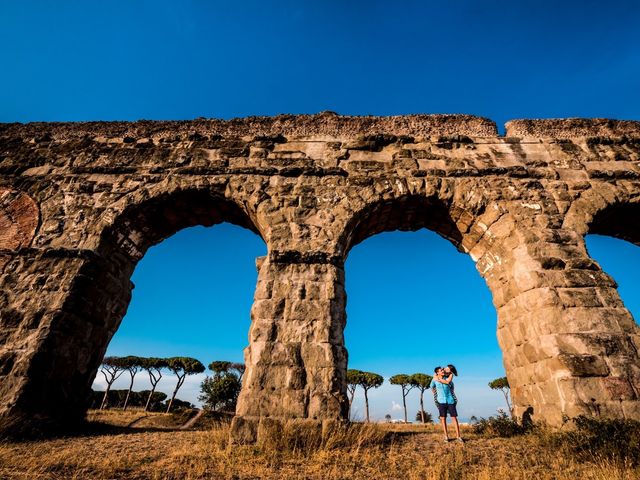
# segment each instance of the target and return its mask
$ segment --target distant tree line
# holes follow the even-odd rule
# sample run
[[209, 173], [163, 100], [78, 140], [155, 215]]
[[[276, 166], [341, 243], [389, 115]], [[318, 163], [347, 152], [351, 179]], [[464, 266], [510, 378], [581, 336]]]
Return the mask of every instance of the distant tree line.
[[347, 370], [347, 385], [349, 397], [349, 406], [351, 408], [357, 387], [361, 387], [364, 393], [366, 416], [366, 422], [370, 421], [368, 397], [368, 393], [370, 389], [379, 387], [384, 383], [384, 379], [381, 375], [371, 372], [367, 372], [353, 369]]
[[[105, 392], [93, 392], [90, 405], [96, 408], [104, 409], [111, 405], [116, 405], [124, 410], [130, 407], [143, 407], [145, 411], [158, 411], [163, 409], [168, 413], [174, 407], [194, 407], [189, 403], [175, 398], [188, 376], [205, 372], [205, 367], [199, 360], [189, 357], [171, 357], [167, 358], [128, 356], [121, 357], [109, 356], [104, 358], [100, 370], [106, 382]], [[225, 361], [212, 361], [208, 367], [214, 374], [201, 382], [199, 400], [203, 402], [205, 409], [234, 413], [245, 368], [244, 364]], [[157, 385], [167, 371], [173, 373], [177, 379], [171, 397], [162, 392], [156, 392]], [[134, 382], [137, 375], [146, 371], [151, 389], [137, 392], [133, 391]], [[129, 386], [127, 390], [112, 390], [113, 383], [124, 374], [128, 374]]]
[[[130, 406], [143, 407], [145, 411], [157, 411], [165, 408], [169, 413], [174, 405], [192, 408], [191, 403], [177, 400], [176, 396], [187, 376], [205, 372], [205, 367], [199, 360], [189, 357], [171, 357], [167, 358], [130, 356], [120, 357], [109, 356], [104, 358], [101, 367], [101, 372], [106, 382], [105, 392], [93, 392], [90, 405], [102, 409], [107, 408], [110, 401], [125, 410]], [[207, 376], [200, 385], [200, 394], [198, 398], [206, 409], [234, 414], [245, 368], [245, 364], [219, 360], [210, 363], [207, 368], [212, 372], [212, 376]], [[424, 393], [429, 389], [433, 376], [423, 373], [413, 374], [397, 374], [390, 377], [389, 383], [400, 387], [405, 424], [408, 420], [406, 398], [411, 390], [416, 389], [419, 393], [419, 408], [415, 420], [430, 424], [432, 416], [424, 410]], [[358, 386], [363, 391], [365, 403], [366, 421], [370, 422], [369, 399], [369, 390], [381, 387], [385, 379], [377, 373], [349, 369], [346, 376], [349, 405], [351, 417], [351, 408]], [[164, 393], [156, 391], [157, 385], [167, 370], [173, 373], [177, 379], [175, 387], [170, 398]], [[510, 413], [512, 413], [509, 384], [506, 377], [500, 377], [489, 383], [489, 388], [503, 392]], [[135, 377], [143, 371], [147, 373], [151, 389], [138, 392], [133, 391]], [[125, 373], [129, 376], [129, 388], [125, 390], [111, 390], [112, 384]], [[102, 399], [97, 401], [100, 394]]]
[[[165, 370], [171, 371], [178, 379], [170, 399], [166, 404], [166, 413], [170, 412], [180, 388], [183, 384], [187, 376], [204, 372], [205, 368], [199, 360], [189, 357], [171, 357], [167, 358], [130, 356], [120, 357], [110, 356], [104, 358], [101, 367], [101, 372], [106, 382], [106, 387], [100, 405], [100, 410], [108, 407], [111, 388], [115, 381], [126, 372], [129, 376], [129, 388], [125, 392], [122, 402], [122, 409], [126, 410], [132, 403], [133, 397], [136, 396], [136, 402], [140, 402], [140, 395], [146, 396], [144, 403], [144, 411], [150, 411], [156, 388]], [[135, 377], [143, 371], [147, 372], [152, 389], [134, 395], [133, 388]]]
[[[389, 378], [389, 384], [400, 386], [402, 402], [404, 413], [404, 422], [407, 423], [408, 419], [406, 398], [411, 390], [415, 388], [419, 391], [419, 409], [416, 415], [416, 420], [425, 423], [432, 423], [432, 415], [426, 412], [424, 408], [424, 393], [428, 390], [433, 379], [433, 376], [423, 373], [416, 373], [411, 375], [405, 374], [398, 374], [394, 375]], [[353, 369], [347, 370], [347, 388], [349, 401], [350, 417], [351, 415], [351, 408], [358, 386], [362, 389], [364, 393], [366, 421], [370, 422], [369, 403], [368, 394], [371, 389], [380, 387], [384, 383], [384, 379], [380, 374]], [[508, 381], [506, 377], [501, 377], [489, 382], [488, 386], [492, 389], [502, 391], [509, 411], [513, 418], [513, 411], [510, 399], [510, 390]], [[390, 422], [391, 416], [387, 414], [385, 417]]]
[[[432, 376], [424, 373], [416, 373], [411, 375], [405, 374], [398, 374], [390, 377], [389, 382], [394, 385], [397, 385], [401, 387], [403, 409], [404, 409], [404, 421], [408, 422], [406, 398], [409, 392], [415, 387], [420, 393], [420, 409], [417, 414], [423, 423], [427, 423], [431, 421], [431, 416], [424, 411], [424, 393], [429, 387], [432, 380]], [[351, 407], [358, 386], [363, 390], [365, 402], [366, 422], [370, 421], [368, 394], [370, 389], [379, 387], [384, 383], [384, 379], [381, 375], [370, 372], [366, 372], [359, 370], [351, 369], [347, 371], [347, 379], [349, 399], [349, 406]]]
[[[154, 392], [149, 400], [150, 390], [134, 391], [129, 393], [127, 389], [121, 390], [117, 390], [111, 389], [109, 395], [109, 405], [115, 408], [122, 408], [127, 397], [129, 394], [128, 407], [142, 408], [152, 412], [157, 412], [166, 411], [168, 394], [161, 392]], [[92, 391], [89, 403], [89, 408], [94, 409], [98, 409], [102, 404], [104, 393], [103, 391]], [[183, 406], [188, 408], [192, 407], [190, 403], [175, 399], [173, 407], [174, 409], [179, 406]]]

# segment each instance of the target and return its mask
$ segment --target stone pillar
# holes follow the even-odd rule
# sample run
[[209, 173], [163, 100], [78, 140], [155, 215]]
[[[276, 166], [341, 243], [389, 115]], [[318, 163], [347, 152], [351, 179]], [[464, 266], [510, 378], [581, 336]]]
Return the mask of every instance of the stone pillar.
[[640, 384], [639, 329], [618, 295], [615, 282], [588, 256], [582, 236], [572, 231], [558, 228], [535, 228], [529, 227], [516, 229], [507, 257], [503, 259], [502, 279], [493, 278], [494, 301], [498, 310], [498, 340], [504, 354], [505, 369], [510, 383], [516, 414], [521, 415], [528, 410], [537, 419], [553, 425], [561, 425], [564, 416], [574, 417], [580, 414], [640, 419]]
[[[0, 397], [0, 430], [10, 432], [32, 428], [26, 423], [55, 423], [57, 414], [64, 414], [56, 395], [49, 380], [50, 370], [64, 363], [64, 355], [69, 352], [64, 348], [60, 351], [43, 351], [52, 334], [52, 328], [63, 307], [74, 276], [79, 271], [82, 261], [76, 258], [65, 258], [30, 249], [8, 253], [0, 281]], [[67, 398], [73, 403], [77, 399]], [[51, 356], [55, 353], [57, 358]]]
[[127, 279], [124, 283], [115, 282], [114, 270], [92, 252], [61, 249], [27, 249], [7, 254], [0, 282], [0, 404], [0, 432], [18, 435], [31, 432], [41, 432], [51, 429], [59, 430], [72, 427], [83, 421], [87, 406], [91, 385], [108, 344], [126, 310], [130, 296], [131, 285], [128, 279], [130, 272], [124, 272], [120, 279]]
[[246, 372], [243, 378], [243, 386], [232, 427], [232, 438], [238, 442], [252, 442], [268, 435], [270, 428], [277, 428], [287, 421], [307, 422], [319, 428], [325, 422], [346, 419], [348, 415], [348, 402], [346, 394], [346, 378], [347, 354], [344, 344], [345, 308], [344, 275], [342, 260], [315, 253], [289, 251], [275, 252], [258, 260], [259, 274], [253, 307], [251, 313], [252, 323], [249, 335], [249, 345], [245, 351]]

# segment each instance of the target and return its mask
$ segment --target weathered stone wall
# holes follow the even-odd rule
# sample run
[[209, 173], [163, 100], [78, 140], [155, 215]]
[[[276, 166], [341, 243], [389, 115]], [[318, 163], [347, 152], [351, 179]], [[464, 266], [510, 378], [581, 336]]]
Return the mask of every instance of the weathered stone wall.
[[247, 369], [234, 425], [235, 439], [252, 441], [274, 422], [290, 420], [324, 423], [347, 418], [344, 262], [352, 246], [381, 231], [431, 229], [471, 256], [491, 291], [498, 314], [497, 333], [518, 414], [531, 406], [535, 417], [557, 425], [563, 415], [591, 414], [640, 418], [640, 332], [618, 295], [615, 283], [588, 254], [583, 238], [588, 231], [620, 237], [640, 245], [640, 123], [605, 120], [521, 120], [508, 123], [506, 137], [499, 137], [492, 121], [466, 116], [344, 117], [328, 113], [312, 116], [287, 116], [220, 121], [0, 125], [0, 416], [3, 431], [54, 426], [82, 420], [86, 397], [108, 343], [127, 310], [132, 288], [130, 275], [148, 247], [189, 226], [232, 222], [257, 232], [268, 245], [268, 256], [258, 261], [259, 272], [246, 357]]

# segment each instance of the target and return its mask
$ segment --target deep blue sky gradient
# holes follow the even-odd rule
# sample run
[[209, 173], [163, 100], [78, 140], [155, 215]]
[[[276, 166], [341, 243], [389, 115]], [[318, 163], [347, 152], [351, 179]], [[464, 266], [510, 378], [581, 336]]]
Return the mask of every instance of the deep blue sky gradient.
[[0, 5], [0, 48], [4, 72], [0, 79], [0, 121], [180, 119], [334, 111], [345, 114], [468, 113], [490, 117], [501, 125], [505, 120], [521, 117], [558, 117], [577, 116], [640, 119], [640, 52], [639, 45], [640, 3], [633, 1], [551, 1], [522, 2], [461, 0], [454, 2], [414, 0], [395, 2], [368, 0], [280, 1], [152, 0], [103, 2], [27, 0], [4, 0]]
[[[0, 122], [220, 118], [331, 110], [344, 114], [468, 113], [490, 117], [501, 127], [507, 119], [581, 116], [640, 119], [640, 3], [633, 1], [423, 1], [390, 2], [370, 0], [280, 1], [150, 0], [109, 2], [5, 0], [0, 3]], [[354, 248], [346, 264], [348, 322], [345, 334], [352, 367], [378, 371], [386, 376], [399, 372], [428, 371], [434, 363], [455, 362], [462, 373], [458, 388], [463, 416], [492, 414], [503, 400], [486, 389], [486, 381], [503, 373], [495, 335], [496, 314], [487, 288], [470, 259], [432, 232], [379, 234]], [[110, 354], [193, 355], [205, 362], [222, 358], [239, 361], [246, 345], [251, 301], [256, 280], [255, 257], [266, 253], [263, 241], [251, 232], [225, 224], [208, 229], [199, 227], [184, 230], [149, 251], [134, 273], [135, 290], [129, 311], [109, 348]], [[619, 283], [622, 297], [638, 319], [640, 302], [637, 286], [640, 269], [640, 248], [604, 237], [588, 237], [589, 251]], [[374, 417], [399, 416], [397, 388], [386, 386], [372, 394]], [[200, 377], [186, 383], [181, 397], [195, 400]], [[166, 392], [173, 388], [169, 379], [160, 384]], [[363, 414], [359, 399], [354, 406], [357, 416]]]

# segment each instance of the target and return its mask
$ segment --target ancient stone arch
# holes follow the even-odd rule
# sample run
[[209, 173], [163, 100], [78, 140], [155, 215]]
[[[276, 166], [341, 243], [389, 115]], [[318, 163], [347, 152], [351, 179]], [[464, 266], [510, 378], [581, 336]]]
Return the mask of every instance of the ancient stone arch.
[[589, 256], [582, 237], [590, 231], [615, 236], [640, 244], [640, 122], [574, 119], [508, 122], [505, 136], [499, 136], [491, 120], [467, 116], [344, 117], [326, 113], [314, 116], [286, 116], [217, 121], [0, 125], [0, 428], [5, 432], [63, 426], [83, 419], [86, 395], [109, 341], [125, 313], [131, 295], [130, 275], [147, 248], [187, 226], [232, 222], [257, 232], [268, 246], [268, 256], [257, 260], [258, 274], [246, 359], [247, 367], [233, 429], [236, 441], [252, 441], [286, 421], [306, 422], [319, 428], [347, 417], [344, 262], [351, 248], [367, 237], [386, 230], [430, 228], [470, 255], [491, 291], [498, 314], [497, 334], [518, 415], [532, 407], [534, 417], [558, 425], [564, 415], [587, 414], [640, 419], [640, 330], [617, 294], [615, 282]]

